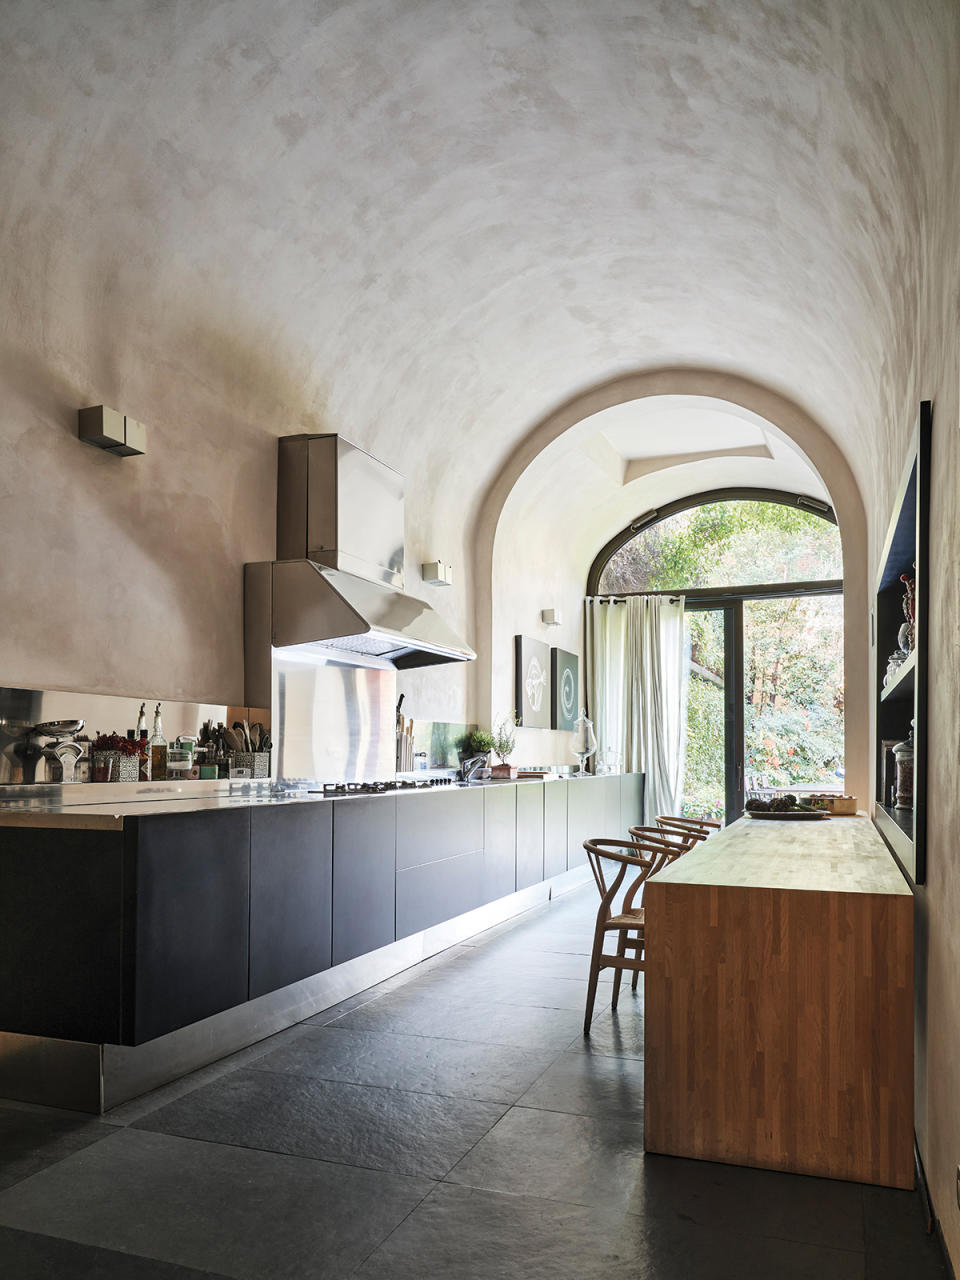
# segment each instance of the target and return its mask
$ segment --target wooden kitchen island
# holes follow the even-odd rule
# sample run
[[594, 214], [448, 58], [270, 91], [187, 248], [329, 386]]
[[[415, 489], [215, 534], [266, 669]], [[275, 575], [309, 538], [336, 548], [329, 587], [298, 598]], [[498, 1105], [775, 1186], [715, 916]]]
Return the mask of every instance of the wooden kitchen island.
[[648, 1151], [906, 1188], [913, 1187], [913, 899], [910, 889], [869, 819], [858, 817], [809, 822], [740, 819], [645, 884], [645, 1146]]

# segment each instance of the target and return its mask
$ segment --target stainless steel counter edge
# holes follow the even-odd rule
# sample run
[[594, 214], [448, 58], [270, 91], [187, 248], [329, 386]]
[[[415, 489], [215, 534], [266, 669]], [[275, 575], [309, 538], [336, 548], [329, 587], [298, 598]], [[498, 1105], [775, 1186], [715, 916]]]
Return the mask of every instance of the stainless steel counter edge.
[[[20, 793], [15, 799], [0, 795], [0, 828], [44, 827], [50, 829], [116, 829], [122, 827], [125, 818], [192, 812], [218, 811], [238, 808], [415, 796], [546, 782], [550, 784], [581, 781], [575, 776], [541, 779], [502, 779], [432, 788], [399, 788], [379, 793], [332, 795], [316, 791], [275, 791], [267, 787], [223, 791], [223, 784], [205, 783], [182, 784], [157, 792], [165, 784], [78, 784], [69, 787], [15, 788]], [[84, 793], [94, 787], [98, 790], [115, 787], [118, 794], [86, 802]], [[44, 791], [43, 795], [23, 795], [31, 790]]]

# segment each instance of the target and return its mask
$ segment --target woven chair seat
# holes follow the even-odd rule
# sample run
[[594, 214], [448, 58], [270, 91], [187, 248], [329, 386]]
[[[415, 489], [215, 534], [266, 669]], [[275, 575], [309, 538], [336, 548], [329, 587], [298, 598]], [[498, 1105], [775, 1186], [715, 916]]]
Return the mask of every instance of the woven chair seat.
[[636, 929], [644, 927], [644, 908], [640, 907], [611, 917], [604, 922], [603, 926], [604, 930], [616, 930], [626, 928]]

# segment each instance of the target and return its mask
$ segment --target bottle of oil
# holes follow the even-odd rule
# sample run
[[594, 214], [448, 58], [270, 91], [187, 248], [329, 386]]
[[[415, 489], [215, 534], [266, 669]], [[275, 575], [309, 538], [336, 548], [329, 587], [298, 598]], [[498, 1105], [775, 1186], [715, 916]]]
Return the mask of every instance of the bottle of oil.
[[167, 742], [163, 734], [161, 715], [161, 704], [157, 702], [154, 717], [153, 732], [150, 743], [152, 780], [167, 780]]

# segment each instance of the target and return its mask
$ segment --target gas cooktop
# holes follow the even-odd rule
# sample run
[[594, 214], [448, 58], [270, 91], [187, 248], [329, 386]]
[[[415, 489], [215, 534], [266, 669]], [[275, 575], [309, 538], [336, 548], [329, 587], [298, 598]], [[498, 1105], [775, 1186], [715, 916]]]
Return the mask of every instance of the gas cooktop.
[[315, 789], [311, 789], [311, 793], [321, 793], [326, 796], [379, 795], [397, 791], [426, 790], [447, 786], [455, 785], [454, 779], [447, 777], [434, 777], [421, 780], [400, 780], [396, 779], [364, 782], [336, 782], [326, 783]]

